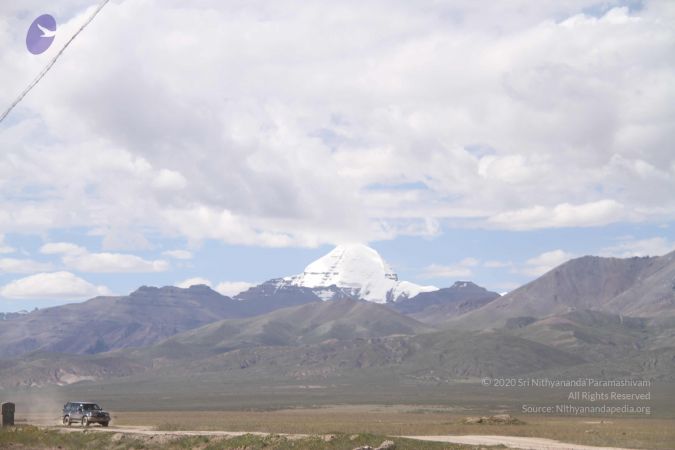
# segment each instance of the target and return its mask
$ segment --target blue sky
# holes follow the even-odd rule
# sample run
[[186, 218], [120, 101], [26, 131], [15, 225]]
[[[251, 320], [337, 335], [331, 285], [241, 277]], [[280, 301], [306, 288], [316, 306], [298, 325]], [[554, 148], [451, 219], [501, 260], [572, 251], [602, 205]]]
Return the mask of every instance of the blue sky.
[[[432, 237], [406, 237], [369, 243], [395, 268], [401, 279], [443, 287], [459, 280], [471, 280], [490, 289], [505, 292], [529, 281], [550, 268], [571, 258], [590, 254], [623, 257], [638, 255], [656, 255], [674, 247], [675, 238], [672, 228], [666, 224], [657, 225], [639, 224], [614, 224], [602, 227], [527, 231], [529, 232], [449, 228]], [[300, 273], [308, 263], [328, 252], [333, 246], [325, 245], [314, 248], [285, 247], [279, 248], [228, 245], [218, 241], [204, 242], [200, 247], [189, 250], [190, 259], [169, 258], [159, 246], [172, 249], [183, 248], [179, 240], [157, 240], [158, 249], [134, 253], [147, 260], [167, 260], [170, 266], [160, 272], [101, 273], [73, 270], [64, 265], [58, 256], [40, 254], [45, 241], [39, 236], [18, 235], [5, 240], [6, 244], [11, 243], [20, 255], [36, 255], [32, 260], [51, 265], [55, 269], [66, 269], [96, 286], [106, 286], [115, 294], [127, 294], [143, 284], [156, 286], [175, 285], [188, 279], [205, 278], [214, 288], [223, 281], [235, 280], [253, 284], [277, 277]], [[37, 298], [3, 299], [3, 311], [10, 311], [45, 307], [85, 298], [86, 297], [41, 299]], [[101, 251], [95, 239], [82, 238], [85, 232], [72, 230], [65, 233], [54, 233], [55, 237], [78, 243], [93, 252]], [[538, 256], [560, 250], [565, 253], [540, 262], [530, 262]], [[2, 273], [0, 281], [3, 285], [21, 277], [12, 273]], [[226, 293], [234, 293], [242, 286], [223, 287]]]
[[[442, 287], [466, 279], [503, 293], [571, 258], [591, 254], [622, 257], [664, 254], [675, 249], [675, 83], [674, 32], [675, 8], [671, 2], [572, 1], [502, 2], [487, 8], [479, 2], [316, 2], [301, 5], [284, 2], [118, 0], [110, 2], [0, 127], [0, 312], [55, 305], [103, 294], [126, 294], [141, 285], [167, 285], [202, 279], [223, 293], [233, 293], [253, 283], [299, 272], [312, 261], [342, 242], [365, 242], [379, 251], [403, 279]], [[0, 106], [9, 105], [93, 11], [90, 0], [6, 2], [0, 6]], [[25, 31], [35, 17], [46, 12], [55, 15], [59, 27], [52, 48], [35, 57], [25, 49]], [[148, 23], [163, 33], [148, 33]]]

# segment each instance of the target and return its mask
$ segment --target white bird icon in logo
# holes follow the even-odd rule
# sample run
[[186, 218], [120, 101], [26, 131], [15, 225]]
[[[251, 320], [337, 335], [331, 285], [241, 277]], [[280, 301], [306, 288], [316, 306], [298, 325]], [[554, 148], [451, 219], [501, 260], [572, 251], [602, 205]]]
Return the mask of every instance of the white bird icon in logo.
[[44, 38], [48, 38], [53, 37], [56, 35], [56, 30], [50, 30], [37, 23], [37, 26], [42, 33], [40, 37]]

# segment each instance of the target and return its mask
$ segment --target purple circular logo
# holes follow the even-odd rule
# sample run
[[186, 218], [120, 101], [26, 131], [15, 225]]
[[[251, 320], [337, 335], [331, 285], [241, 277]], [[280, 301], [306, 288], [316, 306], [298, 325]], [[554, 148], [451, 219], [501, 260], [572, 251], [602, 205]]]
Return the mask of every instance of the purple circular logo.
[[26, 46], [31, 53], [36, 55], [44, 52], [49, 48], [53, 41], [56, 33], [56, 22], [53, 16], [45, 14], [36, 18], [32, 23], [28, 30], [26, 38]]

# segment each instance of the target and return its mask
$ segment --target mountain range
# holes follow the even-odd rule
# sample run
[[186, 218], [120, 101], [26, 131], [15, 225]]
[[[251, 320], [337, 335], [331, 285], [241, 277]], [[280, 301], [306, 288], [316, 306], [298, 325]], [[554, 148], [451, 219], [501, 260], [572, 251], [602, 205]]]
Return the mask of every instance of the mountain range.
[[672, 380], [675, 373], [675, 252], [661, 257], [616, 259], [589, 256], [571, 260], [504, 296], [463, 280], [443, 289], [403, 282], [374, 250], [363, 246], [342, 246], [307, 267], [303, 274], [270, 280], [229, 299], [204, 286], [152, 288], [144, 286], [127, 296], [95, 298], [86, 302], [13, 315], [0, 322], [0, 388], [19, 386], [67, 385], [82, 382], [95, 383], [114, 379], [123, 384], [137, 377], [190, 377], [306, 380], [345, 376], [349, 374], [377, 377], [386, 372], [414, 382], [438, 382], [464, 378], [526, 374], [594, 374], [647, 377]]
[[[441, 290], [431, 286], [419, 286], [412, 283], [399, 281], [397, 275], [375, 250], [362, 245], [347, 245], [337, 247], [325, 256], [310, 264], [301, 275], [269, 280], [240, 293], [233, 298], [224, 296], [204, 285], [196, 285], [186, 288], [167, 286], [160, 288], [143, 286], [126, 296], [97, 297], [79, 304], [71, 304], [38, 310], [25, 314], [8, 315], [6, 320], [0, 321], [0, 358], [16, 357], [34, 351], [41, 351], [80, 354], [91, 354], [126, 348], [149, 346], [175, 334], [223, 319], [254, 317], [283, 308], [330, 300], [351, 299], [401, 306], [404, 310], [414, 304], [416, 298], [426, 294], [433, 294], [433, 298], [423, 298], [414, 310], [422, 315], [426, 307], [465, 299], [462, 311], [481, 305], [485, 302], [473, 302], [472, 288], [463, 289], [460, 284]], [[499, 294], [489, 293], [480, 295], [495, 299]]]
[[239, 302], [221, 295], [205, 286], [193, 286], [188, 289], [173, 287], [154, 288], [144, 286], [127, 296], [113, 297], [98, 297], [82, 303], [77, 303], [42, 309], [13, 317], [0, 323], [0, 358], [17, 356], [37, 350], [51, 352], [83, 354], [98, 353], [115, 349], [150, 345], [174, 334], [225, 318], [241, 316]]
[[498, 328], [506, 324], [507, 320], [515, 318], [539, 318], [584, 309], [601, 311], [612, 314], [639, 317], [666, 317], [675, 315], [675, 251], [664, 256], [656, 257], [610, 258], [587, 256], [571, 260], [555, 268], [533, 281], [479, 308], [454, 317], [451, 325], [471, 329], [489, 327]]
[[428, 292], [423, 292], [412, 298], [405, 298], [389, 305], [394, 309], [424, 322], [432, 324], [441, 324], [453, 317], [457, 317], [486, 305], [500, 297], [498, 293], [490, 291], [471, 282], [465, 281], [458, 281], [450, 287]]

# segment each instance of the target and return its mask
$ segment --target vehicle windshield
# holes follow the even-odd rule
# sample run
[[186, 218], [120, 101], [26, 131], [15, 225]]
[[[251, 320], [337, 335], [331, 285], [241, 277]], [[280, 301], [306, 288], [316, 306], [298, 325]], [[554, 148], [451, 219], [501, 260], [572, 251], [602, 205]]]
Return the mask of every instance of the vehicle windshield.
[[100, 410], [101, 408], [96, 404], [83, 404], [82, 407], [84, 411]]

